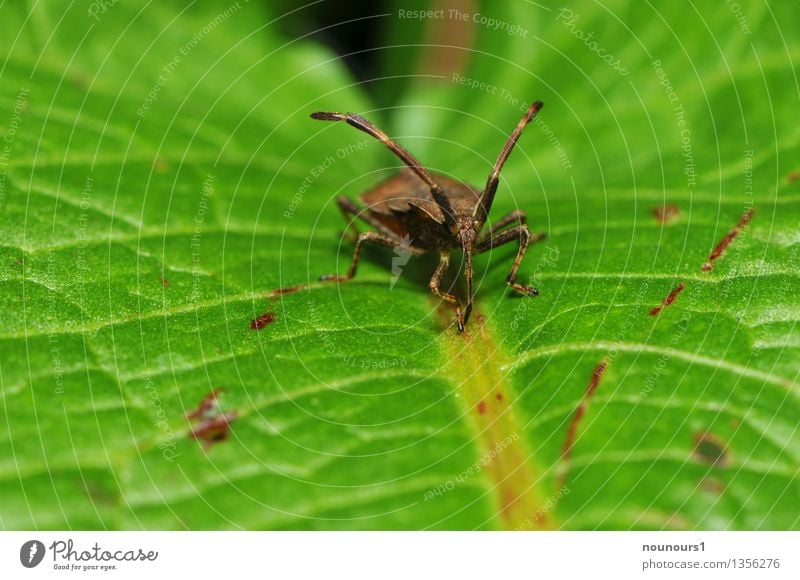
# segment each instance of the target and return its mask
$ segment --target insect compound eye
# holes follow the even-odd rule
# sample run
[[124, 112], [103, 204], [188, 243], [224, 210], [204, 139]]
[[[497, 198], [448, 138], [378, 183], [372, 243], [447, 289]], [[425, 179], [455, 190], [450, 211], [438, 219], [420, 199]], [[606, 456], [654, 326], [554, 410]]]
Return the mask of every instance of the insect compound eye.
[[479, 220], [475, 219], [472, 223], [472, 226], [475, 231], [479, 230], [481, 226], [481, 224]]

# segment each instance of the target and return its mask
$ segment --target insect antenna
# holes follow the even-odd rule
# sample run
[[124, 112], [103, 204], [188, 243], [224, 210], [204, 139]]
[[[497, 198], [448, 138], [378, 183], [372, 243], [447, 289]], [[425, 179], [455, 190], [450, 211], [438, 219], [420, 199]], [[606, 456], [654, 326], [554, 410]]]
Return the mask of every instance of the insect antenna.
[[490, 174], [485, 188], [481, 195], [479, 202], [475, 207], [473, 214], [473, 219], [477, 221], [482, 225], [486, 220], [492, 205], [499, 181], [499, 175], [502, 168], [526, 125], [534, 118], [543, 105], [542, 101], [535, 101], [529, 108], [523, 116], [506, 142], [497, 159]]
[[456, 226], [455, 214], [451, 204], [441, 187], [436, 183], [431, 175], [413, 155], [366, 119], [356, 114], [350, 113], [326, 112], [313, 112], [310, 117], [317, 120], [338, 121], [345, 121], [350, 125], [368, 134], [382, 142], [429, 186], [432, 196], [442, 212], [446, 225], [453, 230]]

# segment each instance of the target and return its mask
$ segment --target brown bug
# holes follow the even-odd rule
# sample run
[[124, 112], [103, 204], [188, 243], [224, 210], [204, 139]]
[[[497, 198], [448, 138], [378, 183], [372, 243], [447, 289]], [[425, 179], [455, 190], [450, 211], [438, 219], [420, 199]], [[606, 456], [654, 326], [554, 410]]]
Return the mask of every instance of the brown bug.
[[[526, 212], [515, 210], [494, 223], [488, 231], [482, 234], [498, 185], [500, 172], [523, 130], [544, 104], [537, 100], [527, 110], [500, 152], [483, 190], [460, 183], [440, 174], [428, 172], [413, 155], [364, 118], [353, 113], [315, 112], [310, 116], [316, 120], [343, 121], [381, 141], [408, 167], [360, 196], [369, 207], [365, 210], [346, 197], [338, 197], [336, 202], [351, 228], [353, 218], [360, 218], [376, 230], [358, 234], [353, 258], [345, 275], [322, 275], [319, 281], [347, 281], [355, 276], [363, 244], [370, 243], [394, 248], [401, 245], [414, 256], [434, 251], [439, 252], [439, 262], [429, 282], [429, 287], [434, 294], [455, 305], [458, 330], [462, 331], [470, 316], [474, 296], [472, 256], [514, 241], [519, 243], [518, 253], [507, 277], [507, 283], [516, 291], [527, 296], [538, 296], [537, 288], [516, 283], [517, 272], [529, 244], [542, 238], [542, 234], [532, 236], [526, 224]], [[440, 289], [440, 283], [450, 263], [451, 251], [458, 247], [464, 252], [467, 301], [464, 308], [458, 297]]]

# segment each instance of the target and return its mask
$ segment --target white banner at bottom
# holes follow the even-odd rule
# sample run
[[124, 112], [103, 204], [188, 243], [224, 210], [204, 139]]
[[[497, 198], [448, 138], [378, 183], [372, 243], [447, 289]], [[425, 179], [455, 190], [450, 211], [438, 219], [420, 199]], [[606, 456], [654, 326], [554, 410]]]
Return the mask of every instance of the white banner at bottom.
[[800, 578], [800, 535], [796, 532], [6, 532], [0, 533], [0, 578], [141, 578], [150, 576], [229, 580], [232, 574], [270, 578], [376, 579], [477, 578], [571, 578], [767, 578], [771, 579]]

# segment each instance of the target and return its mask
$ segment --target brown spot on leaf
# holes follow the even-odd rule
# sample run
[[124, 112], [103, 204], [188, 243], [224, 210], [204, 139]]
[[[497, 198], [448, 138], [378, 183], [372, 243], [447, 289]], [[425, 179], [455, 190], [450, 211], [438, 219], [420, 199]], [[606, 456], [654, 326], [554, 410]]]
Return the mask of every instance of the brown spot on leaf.
[[723, 494], [725, 490], [725, 485], [719, 478], [713, 477], [706, 477], [701, 480], [699, 485], [700, 489], [708, 493], [718, 496]]
[[108, 487], [96, 481], [90, 480], [85, 481], [85, 488], [88, 496], [92, 503], [106, 505], [117, 505], [119, 501], [119, 497]]
[[[273, 322], [277, 318], [273, 312], [267, 312], [252, 320], [249, 327], [254, 330], [260, 330]], [[276, 298], [280, 296], [294, 293], [308, 287], [305, 285], [298, 285], [276, 289], [269, 292], [267, 296], [271, 303]]]
[[260, 330], [275, 321], [276, 317], [273, 312], [267, 312], [252, 320], [249, 327], [253, 330]]
[[592, 374], [589, 385], [588, 385], [585, 397], [587, 398], [591, 397], [594, 392], [597, 388], [604, 373], [608, 364], [606, 360], [603, 360], [596, 366]]
[[793, 171], [786, 175], [786, 182], [791, 184], [800, 179], [800, 171]]
[[653, 209], [653, 214], [657, 221], [664, 223], [669, 223], [673, 221], [678, 217], [680, 210], [676, 204], [665, 204], [654, 208]]
[[707, 261], [702, 267], [702, 271], [706, 272], [711, 271], [713, 262], [722, 256], [723, 253], [729, 245], [749, 223], [755, 212], [754, 208], [751, 208], [743, 213], [737, 224], [715, 247], [710, 254]]
[[478, 413], [482, 415], [486, 412], [487, 408], [487, 404], [485, 400], [480, 400], [477, 405], [477, 409]]
[[235, 412], [225, 412], [216, 417], [207, 419], [202, 421], [193, 428], [189, 435], [193, 438], [202, 441], [205, 449], [209, 449], [213, 444], [225, 441], [229, 438], [230, 432], [230, 425], [237, 415]]
[[202, 417], [206, 417], [211, 414], [215, 414], [218, 410], [218, 397], [224, 391], [221, 389], [214, 389], [199, 402], [196, 408], [187, 413], [186, 418], [191, 419]]
[[[583, 397], [575, 411], [568, 427], [564, 443], [562, 449], [561, 458], [565, 463], [569, 459], [575, 442], [579, 425], [587, 411], [590, 400], [598, 387], [609, 362], [605, 359], [596, 365], [593, 371], [588, 385]], [[559, 478], [559, 487], [563, 487], [566, 482], [566, 470], [563, 470]]]
[[539, 524], [545, 527], [549, 527], [549, 519], [547, 515], [541, 511], [537, 511], [532, 514], [532, 519]]
[[685, 283], [680, 283], [665, 297], [660, 305], [653, 308], [649, 313], [650, 316], [655, 316], [659, 314], [664, 308], [672, 304], [680, 293], [685, 289]]
[[730, 461], [726, 442], [719, 437], [709, 432], [697, 432], [694, 436], [694, 448], [693, 452], [696, 458], [703, 463], [710, 465], [714, 467], [723, 468], [728, 466]]
[[274, 298], [282, 295], [286, 295], [290, 294], [295, 293], [301, 290], [306, 286], [302, 285], [289, 286], [291, 287], [280, 288], [272, 291], [268, 294], [268, 298]]
[[189, 437], [202, 441], [205, 449], [209, 449], [213, 444], [227, 440], [230, 433], [230, 424], [236, 419], [237, 415], [236, 411], [225, 412], [221, 411], [218, 398], [222, 391], [221, 389], [215, 389], [200, 401], [197, 407], [188, 413], [187, 418], [195, 424], [190, 432]]
[[164, 288], [169, 288], [171, 284], [171, 283], [167, 278], [163, 277], [160, 278], [162, 284]]
[[515, 491], [509, 488], [504, 488], [501, 497], [501, 503], [502, 501], [501, 510], [504, 512], [506, 512], [512, 508], [513, 504], [518, 501], [519, 497]]

